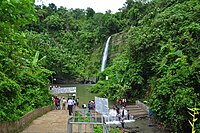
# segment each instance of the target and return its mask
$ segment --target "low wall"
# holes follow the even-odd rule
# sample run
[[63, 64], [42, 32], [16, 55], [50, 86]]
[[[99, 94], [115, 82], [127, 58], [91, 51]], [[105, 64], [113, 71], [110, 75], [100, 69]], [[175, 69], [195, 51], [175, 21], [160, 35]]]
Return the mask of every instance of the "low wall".
[[136, 100], [136, 105], [138, 106], [149, 113], [149, 107], [145, 104], [138, 100]]
[[40, 108], [32, 111], [21, 117], [19, 120], [6, 122], [0, 122], [0, 133], [17, 133], [23, 130], [35, 119], [52, 110], [53, 110], [53, 106], [45, 106], [47, 107]]

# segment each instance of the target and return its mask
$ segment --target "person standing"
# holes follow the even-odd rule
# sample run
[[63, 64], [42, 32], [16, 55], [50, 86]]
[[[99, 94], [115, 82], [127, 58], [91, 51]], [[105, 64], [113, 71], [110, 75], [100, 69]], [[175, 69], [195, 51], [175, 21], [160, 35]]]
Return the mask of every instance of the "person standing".
[[122, 107], [122, 117], [126, 116], [125, 115], [125, 107]]
[[60, 98], [58, 98], [57, 109], [58, 110], [60, 110]]
[[126, 106], [126, 102], [127, 102], [126, 98], [123, 98], [122, 100], [122, 104], [125, 108]]
[[58, 97], [56, 96], [54, 101], [55, 103], [55, 109], [58, 110]]
[[91, 101], [91, 109], [94, 110], [95, 109], [95, 105], [94, 101]]
[[66, 100], [63, 96], [62, 103], [62, 110], [65, 110], [67, 101]]
[[120, 120], [120, 109], [118, 107], [116, 110], [116, 117], [118, 120], [119, 122]]
[[76, 102], [77, 108], [79, 104], [79, 97], [78, 99], [77, 97]]
[[89, 101], [88, 104], [88, 112], [90, 112], [91, 107], [90, 102], [92, 101]]
[[54, 109], [56, 109], [55, 98], [56, 97], [52, 95], [52, 102]]
[[130, 113], [128, 109], [127, 112], [127, 119], [130, 120]]
[[54, 104], [54, 100], [55, 100], [54, 96], [52, 94], [52, 104]]
[[125, 121], [124, 122], [125, 118], [126, 117], [122, 117], [121, 123], [122, 127], [122, 133], [124, 133], [124, 129]]
[[119, 105], [122, 106], [122, 99], [120, 97], [119, 101]]
[[127, 101], [126, 97], [125, 99], [124, 97], [124, 107], [126, 107]]
[[73, 102], [73, 101], [70, 97], [68, 101], [68, 108], [70, 117], [72, 114]]
[[73, 105], [76, 105], [76, 98], [74, 96], [72, 100], [73, 100]]

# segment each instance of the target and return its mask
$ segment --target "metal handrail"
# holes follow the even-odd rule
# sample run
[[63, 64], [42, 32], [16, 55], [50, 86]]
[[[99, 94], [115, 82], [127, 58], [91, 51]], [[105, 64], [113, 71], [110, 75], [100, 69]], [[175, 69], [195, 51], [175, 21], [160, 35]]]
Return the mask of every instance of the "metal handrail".
[[[83, 125], [87, 126], [85, 125], [90, 125], [90, 126], [92, 129], [92, 133], [94, 132], [93, 126], [96, 125], [102, 125], [103, 129], [103, 132], [105, 133], [109, 133], [107, 128], [108, 128], [106, 125], [104, 121], [105, 121], [105, 120], [102, 115], [98, 115], [98, 117], [93, 117], [97, 115], [92, 115], [92, 112], [90, 112], [90, 116], [75, 116], [73, 112], [73, 116], [68, 119], [68, 124], [67, 133], [73, 133], [73, 132], [72, 126], [74, 125], [78, 125], [78, 132], [81, 133], [82, 133], [82, 127]], [[84, 122], [79, 121], [80, 119], [81, 118], [89, 118], [90, 121], [88, 122], [84, 121]], [[94, 118], [95, 118], [97, 119], [95, 120], [100, 119], [100, 122], [96, 121], [96, 123]], [[75, 119], [78, 118], [78, 120], [76, 123]]]

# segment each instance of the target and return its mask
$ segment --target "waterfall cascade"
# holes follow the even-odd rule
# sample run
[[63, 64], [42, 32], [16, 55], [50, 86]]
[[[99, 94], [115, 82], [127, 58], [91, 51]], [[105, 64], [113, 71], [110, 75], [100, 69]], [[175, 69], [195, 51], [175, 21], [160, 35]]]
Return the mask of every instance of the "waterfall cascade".
[[106, 44], [104, 50], [103, 56], [102, 59], [101, 72], [104, 71], [106, 65], [108, 54], [108, 50], [111, 37], [111, 36], [107, 39]]

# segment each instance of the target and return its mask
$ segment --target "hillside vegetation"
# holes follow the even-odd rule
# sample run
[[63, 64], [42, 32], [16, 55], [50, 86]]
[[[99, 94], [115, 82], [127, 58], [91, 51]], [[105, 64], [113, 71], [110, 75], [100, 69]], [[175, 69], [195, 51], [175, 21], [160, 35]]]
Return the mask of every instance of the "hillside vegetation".
[[[154, 0], [149, 3], [145, 3], [126, 1], [130, 2], [127, 7], [121, 14], [127, 15], [130, 25], [129, 29], [127, 30], [125, 40], [122, 40], [121, 45], [126, 47], [123, 53], [112, 60], [112, 64], [107, 67], [103, 73], [100, 73], [100, 81], [92, 88], [92, 92], [98, 93], [102, 96], [115, 100], [119, 98], [127, 97], [129, 100], [139, 98], [146, 99], [153, 112], [154, 116], [161, 122], [168, 126], [175, 131], [180, 132], [190, 132], [190, 126], [188, 121], [191, 117], [188, 112], [188, 108], [199, 107], [200, 105], [200, 94], [199, 96], [200, 88], [200, 40], [199, 36], [200, 32], [200, 18], [199, 20], [200, 11], [199, 0], [164, 0], [166, 1], [158, 0]], [[109, 76], [109, 80], [106, 80], [105, 76]], [[198, 123], [196, 126], [200, 127]], [[131, 12], [134, 15], [130, 15]], [[111, 46], [112, 49], [115, 46]], [[134, 18], [129, 18], [135, 16]]]
[[[68, 82], [79, 83], [86, 83], [92, 77], [99, 79], [96, 85], [92, 87], [91, 92], [96, 92], [102, 97], [107, 97], [111, 100], [115, 100], [123, 97], [127, 97], [129, 101], [140, 98], [147, 100], [155, 118], [176, 132], [189, 132], [191, 129], [188, 120], [192, 118], [188, 112], [188, 108], [200, 107], [200, 76], [199, 78], [200, 70], [200, 4], [199, 0], [153, 0], [149, 2], [142, 0], [127, 0], [117, 13], [113, 13], [109, 10], [105, 13], [96, 13], [92, 8], [82, 9], [67, 9], [63, 7], [57, 7], [53, 4], [46, 6], [35, 6], [32, 0], [23, 0], [25, 1], [13, 0], [10, 1], [4, 0], [0, 2], [0, 102], [0, 121], [4, 121], [15, 120], [32, 110], [38, 108], [51, 104], [51, 95], [49, 89], [49, 85], [52, 81], [55, 83], [64, 83]], [[112, 37], [109, 53], [111, 51], [106, 69], [100, 73], [101, 58], [103, 51], [105, 41], [111, 35]], [[195, 127], [199, 133], [199, 119]], [[104, 80], [107, 75], [110, 80]]]

